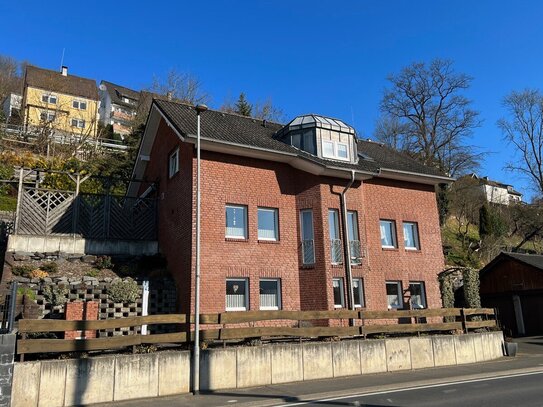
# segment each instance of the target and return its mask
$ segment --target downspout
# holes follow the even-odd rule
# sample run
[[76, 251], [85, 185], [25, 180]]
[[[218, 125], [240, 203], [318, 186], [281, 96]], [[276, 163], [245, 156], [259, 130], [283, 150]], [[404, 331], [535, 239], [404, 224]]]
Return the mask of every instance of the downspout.
[[[343, 245], [343, 249], [345, 269], [347, 296], [347, 304], [349, 310], [354, 310], [354, 294], [352, 282], [352, 276], [351, 263], [350, 248], [347, 227], [347, 207], [345, 194], [352, 186], [355, 180], [355, 171], [351, 169], [351, 178], [348, 184], [340, 194], [341, 218]], [[354, 319], [349, 319], [350, 326], [354, 325]]]

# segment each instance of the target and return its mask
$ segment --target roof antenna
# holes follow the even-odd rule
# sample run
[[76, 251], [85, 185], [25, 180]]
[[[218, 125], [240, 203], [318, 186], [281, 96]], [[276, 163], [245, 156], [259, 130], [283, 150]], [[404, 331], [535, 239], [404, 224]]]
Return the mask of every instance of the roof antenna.
[[65, 48], [63, 48], [60, 67], [61, 70], [64, 65], [64, 62]]

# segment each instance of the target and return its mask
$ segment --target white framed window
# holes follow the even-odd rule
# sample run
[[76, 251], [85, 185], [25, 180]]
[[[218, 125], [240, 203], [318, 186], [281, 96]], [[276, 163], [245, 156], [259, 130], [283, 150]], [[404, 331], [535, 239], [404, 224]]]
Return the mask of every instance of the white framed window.
[[334, 304], [334, 308], [344, 308], [345, 304], [343, 278], [333, 278], [332, 281], [333, 292]]
[[248, 287], [248, 278], [227, 278], [226, 281], [226, 311], [244, 311], [248, 310], [249, 306]]
[[42, 121], [46, 121], [51, 122], [55, 120], [56, 116], [56, 115], [54, 112], [42, 111], [40, 113], [40, 120]]
[[381, 243], [383, 248], [396, 248], [397, 246], [395, 221], [391, 220], [380, 220], [380, 229]]
[[56, 104], [57, 102], [57, 97], [56, 95], [46, 94], [42, 94], [42, 102], [48, 103], [51, 104]]
[[87, 103], [86, 101], [74, 100], [73, 99], [72, 106], [73, 108], [81, 110], [86, 110], [87, 108]]
[[303, 264], [314, 264], [315, 262], [314, 232], [313, 227], [313, 213], [312, 209], [305, 209], [300, 211], [300, 220], [302, 247], [302, 258]]
[[232, 205], [228, 204], [225, 209], [226, 221], [225, 236], [226, 238], [241, 239], [247, 239], [247, 207], [242, 205]]
[[364, 288], [363, 282], [362, 278], [353, 278], [352, 282], [353, 286], [354, 307], [365, 307]]
[[339, 211], [336, 209], [329, 209], [328, 214], [329, 231], [331, 254], [331, 264], [341, 264], [343, 256], [343, 249], [340, 237], [339, 228]]
[[169, 178], [173, 177], [179, 170], [179, 148], [177, 148], [171, 153], [170, 153], [168, 161], [168, 172]]
[[418, 229], [418, 224], [414, 222], [403, 222], [404, 244], [406, 250], [419, 250], [420, 248]]
[[85, 128], [86, 122], [85, 124], [85, 120], [81, 119], [71, 119], [71, 126], [74, 127], [81, 128], [81, 129]]
[[260, 301], [260, 310], [281, 310], [281, 288], [280, 279], [260, 279], [259, 285]]
[[410, 282], [409, 286], [410, 296], [411, 294], [410, 301], [411, 309], [422, 309], [427, 307], [424, 282], [420, 281], [416, 282]]
[[361, 245], [359, 237], [358, 220], [357, 211], [347, 211], [347, 226], [349, 243], [349, 247], [351, 259], [351, 264], [356, 265], [360, 264], [362, 255], [361, 250]]
[[386, 281], [386, 290], [388, 309], [403, 309], [403, 299], [401, 281]]
[[344, 160], [349, 160], [349, 151], [348, 144], [341, 142], [329, 140], [322, 140], [322, 151], [323, 157]]
[[260, 207], [257, 209], [258, 223], [258, 240], [264, 240], [275, 241], [279, 240], [278, 217], [278, 209], [274, 208], [266, 208]]

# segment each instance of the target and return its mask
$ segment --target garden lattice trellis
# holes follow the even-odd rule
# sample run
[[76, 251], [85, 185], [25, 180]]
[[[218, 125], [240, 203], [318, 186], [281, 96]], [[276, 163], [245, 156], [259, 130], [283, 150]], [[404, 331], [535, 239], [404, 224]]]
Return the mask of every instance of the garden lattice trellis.
[[134, 198], [110, 194], [92, 194], [79, 192], [80, 183], [84, 182], [87, 178], [73, 177], [76, 185], [75, 191], [70, 191], [47, 189], [23, 184], [24, 175], [21, 171], [15, 233], [22, 235], [58, 235], [62, 236], [77, 235], [87, 238], [96, 239], [149, 240], [157, 240], [157, 203], [155, 198]]

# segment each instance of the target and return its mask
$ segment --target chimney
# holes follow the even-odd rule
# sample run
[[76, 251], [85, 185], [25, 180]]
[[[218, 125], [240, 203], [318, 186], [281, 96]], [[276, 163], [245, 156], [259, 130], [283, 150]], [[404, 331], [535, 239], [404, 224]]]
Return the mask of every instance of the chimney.
[[167, 98], [168, 100], [172, 100], [173, 96], [173, 92], [172, 91], [168, 91], [167, 94]]
[[68, 72], [68, 67], [66, 66], [62, 66], [61, 68], [61, 72], [62, 76], [67, 76]]

